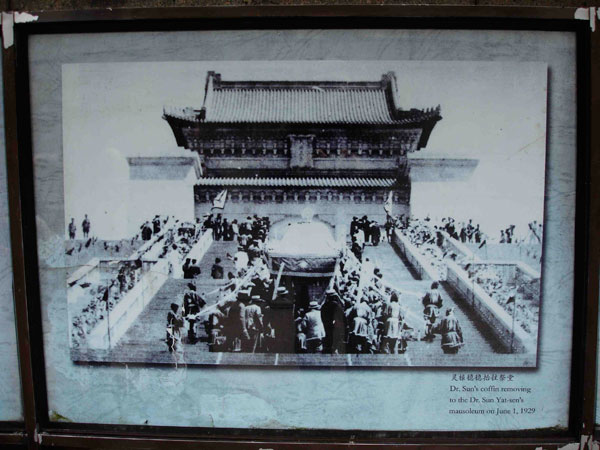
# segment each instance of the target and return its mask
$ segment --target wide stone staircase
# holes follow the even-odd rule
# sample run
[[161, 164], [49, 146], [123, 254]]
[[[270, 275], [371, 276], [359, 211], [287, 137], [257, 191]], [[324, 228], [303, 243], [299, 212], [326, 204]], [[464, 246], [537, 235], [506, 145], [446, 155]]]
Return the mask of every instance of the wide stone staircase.
[[[201, 274], [192, 280], [169, 278], [112, 351], [115, 357], [120, 353], [127, 352], [127, 358], [135, 360], [147, 360], [150, 354], [155, 358], [161, 359], [169, 358], [165, 341], [167, 317], [171, 303], [181, 304], [189, 282], [193, 282], [197, 288], [197, 292], [202, 295], [209, 292], [226, 283], [227, 273], [234, 270], [233, 262], [225, 257], [227, 253], [234, 254], [237, 250], [237, 243], [233, 241], [214, 241], [200, 262]], [[198, 326], [200, 341], [192, 345], [188, 344], [186, 338], [186, 333], [182, 332], [184, 351], [188, 359], [195, 359], [194, 355], [201, 357], [201, 354], [208, 351], [208, 347], [203, 322]], [[212, 265], [217, 257], [221, 258], [221, 264], [224, 268], [225, 280], [213, 280], [210, 273]], [[204, 297], [209, 305], [219, 301], [219, 295], [211, 295]]]
[[[466, 301], [457, 296], [443, 281], [440, 286], [440, 290], [443, 300], [442, 314], [447, 307], [453, 307], [462, 329], [465, 344], [457, 355], [445, 355], [441, 349], [441, 337], [437, 334], [433, 342], [419, 341], [410, 341], [406, 355], [408, 364], [415, 366], [446, 365], [451, 365], [461, 366], [473, 364], [479, 365], [482, 355], [490, 355], [499, 350], [498, 344], [486, 337], [490, 334], [481, 323], [471, 314]], [[433, 280], [420, 280], [416, 279], [413, 271], [388, 242], [381, 242], [378, 247], [366, 246], [362, 258], [369, 257], [377, 267], [381, 269], [384, 281], [401, 290], [413, 293], [424, 294], [430, 287]], [[415, 314], [422, 314], [421, 297], [409, 294], [402, 296], [401, 301]]]
[[[407, 353], [394, 357], [394, 365], [431, 366], [455, 367], [509, 365], [511, 359], [517, 355], [499, 354], [499, 348], [485, 327], [471, 313], [467, 302], [454, 292], [445, 283], [441, 283], [440, 289], [444, 304], [443, 309], [454, 306], [456, 315], [462, 327], [465, 345], [456, 355], [447, 355], [442, 352], [440, 343], [441, 337], [437, 334], [433, 342], [417, 341], [409, 341]], [[166, 319], [171, 303], [181, 303], [189, 280], [181, 279], [168, 279], [139, 317], [112, 351], [111, 361], [139, 361], [163, 363], [172, 361], [174, 356], [168, 352], [165, 341]], [[415, 317], [422, 315], [421, 295], [425, 293], [431, 284], [431, 280], [417, 280], [410, 269], [389, 243], [383, 242], [378, 247], [366, 246], [363, 256], [370, 258], [376, 266], [380, 267], [385, 282], [405, 292], [401, 300]], [[213, 280], [210, 276], [210, 269], [216, 257], [220, 258], [226, 274], [234, 269], [233, 262], [226, 258], [226, 253], [234, 254], [236, 250], [236, 242], [217, 241], [213, 243], [201, 262], [202, 273], [194, 281], [200, 294], [207, 293], [227, 282], [223, 280]], [[208, 358], [217, 358], [216, 363], [224, 364], [228, 356], [208, 353], [207, 337], [201, 324], [199, 330], [200, 341], [194, 344], [189, 344], [183, 339], [183, 357], [186, 363], [209, 363]], [[362, 358], [366, 364], [369, 355], [353, 355], [353, 364]], [[218, 295], [206, 296], [209, 305], [219, 300]], [[289, 356], [279, 355], [280, 364]], [[350, 356], [344, 354], [344, 361]], [[384, 355], [371, 355], [377, 358]]]
[[[237, 250], [237, 241], [213, 241], [203, 258], [199, 263], [201, 268], [201, 274], [193, 280], [197, 287], [198, 293], [207, 292], [224, 283], [227, 278], [228, 271], [235, 274], [234, 262], [226, 257], [227, 252], [233, 256]], [[224, 280], [214, 280], [211, 276], [211, 268], [217, 257], [221, 259], [220, 265], [224, 268]]]

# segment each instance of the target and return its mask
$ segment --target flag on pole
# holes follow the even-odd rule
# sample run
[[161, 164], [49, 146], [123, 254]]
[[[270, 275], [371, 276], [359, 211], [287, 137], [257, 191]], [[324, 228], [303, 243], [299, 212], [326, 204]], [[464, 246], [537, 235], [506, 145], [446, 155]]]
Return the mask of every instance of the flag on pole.
[[224, 208], [227, 196], [227, 190], [225, 189], [218, 194], [213, 201], [213, 208], [217, 208], [222, 209]]
[[388, 215], [392, 216], [393, 198], [393, 196], [392, 191], [390, 191], [387, 199], [384, 205], [384, 209]]

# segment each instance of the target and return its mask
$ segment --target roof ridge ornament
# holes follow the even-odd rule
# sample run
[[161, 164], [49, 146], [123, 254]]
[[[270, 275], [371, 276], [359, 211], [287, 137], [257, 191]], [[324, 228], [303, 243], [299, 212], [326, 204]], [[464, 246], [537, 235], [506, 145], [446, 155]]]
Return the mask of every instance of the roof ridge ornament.
[[203, 104], [199, 112], [199, 119], [202, 121], [206, 119], [206, 113], [208, 108], [212, 106], [215, 84], [220, 84], [221, 79], [221, 75], [213, 71], [208, 71], [206, 79], [205, 88], [205, 94]]

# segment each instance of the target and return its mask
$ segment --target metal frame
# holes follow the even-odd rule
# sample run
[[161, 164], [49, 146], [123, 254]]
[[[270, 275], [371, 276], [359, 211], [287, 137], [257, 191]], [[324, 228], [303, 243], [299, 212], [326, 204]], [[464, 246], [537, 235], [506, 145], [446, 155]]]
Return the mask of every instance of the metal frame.
[[[24, 409], [24, 424], [3, 424], [7, 432], [0, 434], [0, 444], [26, 444], [30, 449], [46, 445], [59, 446], [122, 448], [195, 448], [201, 445], [206, 448], [311, 448], [346, 448], [352, 446], [377, 449], [382, 446], [410, 448], [453, 448], [471, 445], [483, 448], [498, 445], [521, 449], [554, 448], [569, 442], [579, 441], [593, 433], [595, 417], [597, 329], [598, 321], [598, 280], [600, 245], [600, 176], [600, 127], [591, 127], [592, 123], [600, 123], [600, 31], [592, 34], [588, 22], [574, 20], [575, 8], [394, 6], [316, 6], [312, 7], [234, 7], [94, 10], [90, 11], [32, 12], [39, 17], [35, 23], [21, 23], [14, 26], [15, 45], [3, 50], [5, 115], [14, 290]], [[577, 33], [578, 89], [578, 151], [576, 233], [576, 278], [569, 432], [547, 430], [516, 432], [439, 433], [383, 433], [369, 433], [358, 430], [341, 432], [309, 430], [284, 431], [280, 430], [186, 429], [169, 427], [117, 426], [49, 423], [47, 410], [35, 239], [27, 55], [27, 36], [38, 33], [202, 29], [299, 28], [441, 28], [569, 30]]]

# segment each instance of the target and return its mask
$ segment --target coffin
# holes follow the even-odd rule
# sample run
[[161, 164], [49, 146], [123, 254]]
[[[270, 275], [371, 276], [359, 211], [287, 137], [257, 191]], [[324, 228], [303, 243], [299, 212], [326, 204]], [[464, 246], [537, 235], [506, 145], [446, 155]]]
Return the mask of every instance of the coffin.
[[290, 223], [283, 232], [280, 239], [268, 239], [267, 244], [267, 256], [270, 269], [273, 274], [278, 274], [283, 263], [282, 275], [305, 277], [327, 277], [333, 275], [337, 261], [341, 254], [341, 246], [334, 238], [328, 226], [322, 222], [314, 221]]

